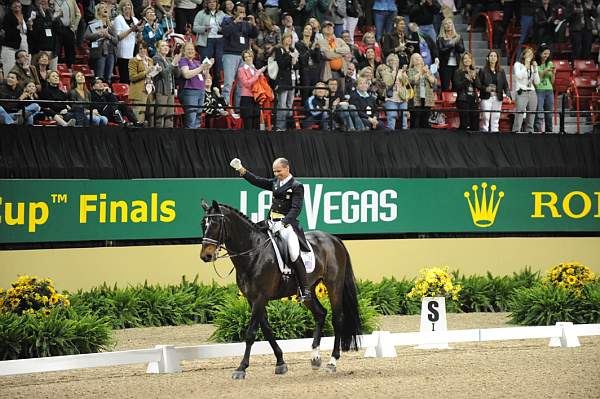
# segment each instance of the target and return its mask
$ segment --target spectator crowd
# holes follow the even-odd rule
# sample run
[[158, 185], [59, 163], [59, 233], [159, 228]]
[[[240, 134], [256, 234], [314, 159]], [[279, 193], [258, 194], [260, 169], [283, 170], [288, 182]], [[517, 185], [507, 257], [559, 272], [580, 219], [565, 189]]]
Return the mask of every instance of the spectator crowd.
[[[273, 114], [273, 128], [283, 132], [299, 123], [306, 128], [333, 128], [349, 131], [420, 128], [440, 123], [441, 114], [433, 109], [441, 92], [454, 92], [461, 129], [498, 132], [503, 103], [514, 102], [513, 132], [552, 132], [553, 124], [555, 66], [551, 55], [568, 46], [571, 59], [591, 60], [600, 37], [600, 0], [246, 0], [235, 2], [229, 0], [111, 0], [19, 0], [0, 3], [0, 122], [7, 125], [44, 123], [65, 126], [80, 126], [113, 124], [154, 127], [173, 127], [181, 106], [183, 128], [228, 126], [256, 129]], [[454, 27], [460, 14], [470, 30], [477, 14], [489, 11], [502, 11], [502, 21], [494, 28], [495, 50], [490, 50], [480, 66], [468, 48], [468, 38]], [[513, 59], [501, 42], [511, 29], [520, 34], [512, 69], [515, 80], [511, 91], [509, 71], [500, 64], [503, 57]], [[127, 88], [127, 101], [114, 91], [115, 83]]]

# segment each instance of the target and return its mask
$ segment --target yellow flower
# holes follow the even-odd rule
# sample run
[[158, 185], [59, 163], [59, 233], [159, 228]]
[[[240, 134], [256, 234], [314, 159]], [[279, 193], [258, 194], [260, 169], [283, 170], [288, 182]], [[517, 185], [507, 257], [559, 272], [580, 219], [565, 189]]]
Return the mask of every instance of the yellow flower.
[[327, 296], [327, 289], [323, 282], [322, 281], [316, 286], [315, 290], [317, 298], [321, 299]]
[[571, 285], [575, 284], [576, 282], [577, 284], [577, 279], [576, 277], [571, 275], [567, 277], [567, 283]]
[[53, 305], [57, 303], [59, 299], [59, 296], [56, 294], [55, 294], [51, 296], [50, 300], [50, 304]]
[[20, 299], [16, 298], [12, 298], [10, 299], [11, 307], [14, 309], [18, 307], [20, 302]]
[[48, 316], [50, 314], [50, 310], [46, 308], [45, 307], [42, 311], [42, 313], [44, 316]]

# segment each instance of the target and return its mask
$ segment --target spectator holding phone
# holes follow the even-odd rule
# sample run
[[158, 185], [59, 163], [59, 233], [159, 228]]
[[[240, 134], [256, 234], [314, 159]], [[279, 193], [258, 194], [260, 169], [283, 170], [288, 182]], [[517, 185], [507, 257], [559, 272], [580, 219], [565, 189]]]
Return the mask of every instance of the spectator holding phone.
[[226, 15], [223, 11], [219, 10], [217, 0], [206, 0], [204, 9], [196, 14], [193, 25], [193, 32], [197, 34], [196, 45], [199, 49], [201, 58], [215, 58], [215, 63], [213, 72], [217, 86], [220, 79], [220, 75], [222, 70], [223, 44], [223, 36], [221, 30], [221, 25]]

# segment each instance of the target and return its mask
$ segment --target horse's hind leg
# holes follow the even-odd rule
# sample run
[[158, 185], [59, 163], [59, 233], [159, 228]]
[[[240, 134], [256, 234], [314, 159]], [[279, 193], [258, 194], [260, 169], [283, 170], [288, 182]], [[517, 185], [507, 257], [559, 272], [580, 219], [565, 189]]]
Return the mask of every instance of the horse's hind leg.
[[285, 374], [288, 370], [287, 366], [283, 358], [283, 353], [281, 349], [277, 343], [271, 327], [267, 319], [266, 314], [263, 313], [263, 316], [260, 321], [260, 325], [262, 330], [265, 337], [268, 341], [272, 348], [277, 361], [275, 370], [275, 374]]
[[312, 313], [315, 320], [315, 328], [313, 336], [311, 363], [313, 370], [319, 369], [321, 365], [321, 359], [319, 351], [320, 344], [324, 323], [325, 325], [327, 311], [316, 297], [315, 293], [313, 291], [312, 296], [313, 300], [305, 302], [305, 304], [309, 309]]
[[332, 311], [332, 321], [334, 332], [334, 344], [330, 360], [326, 366], [326, 370], [332, 372], [336, 371], [337, 360], [339, 360], [340, 356], [341, 336], [343, 328], [343, 319], [341, 297], [342, 293], [340, 289], [335, 292], [330, 291], [329, 295]]
[[234, 372], [232, 376], [233, 379], [245, 379], [246, 374], [245, 370], [249, 365], [249, 359], [251, 351], [251, 348], [255, 340], [260, 320], [265, 316], [265, 303], [263, 302], [256, 301], [250, 304], [252, 308], [250, 322], [245, 336], [246, 344], [245, 352], [242, 360], [238, 368]]

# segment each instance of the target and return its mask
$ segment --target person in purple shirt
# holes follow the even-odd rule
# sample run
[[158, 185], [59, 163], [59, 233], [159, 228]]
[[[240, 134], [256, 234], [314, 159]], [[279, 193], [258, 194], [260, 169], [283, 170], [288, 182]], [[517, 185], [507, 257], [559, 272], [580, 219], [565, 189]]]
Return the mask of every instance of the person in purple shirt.
[[196, 52], [193, 42], [187, 42], [183, 48], [183, 56], [179, 62], [179, 68], [181, 72], [182, 82], [178, 90], [178, 95], [183, 106], [184, 110], [184, 128], [200, 128], [202, 108], [204, 101], [205, 90], [204, 75], [208, 73], [214, 61], [212, 59], [208, 62], [202, 62], [195, 60]]

